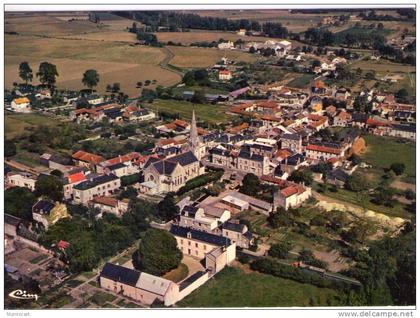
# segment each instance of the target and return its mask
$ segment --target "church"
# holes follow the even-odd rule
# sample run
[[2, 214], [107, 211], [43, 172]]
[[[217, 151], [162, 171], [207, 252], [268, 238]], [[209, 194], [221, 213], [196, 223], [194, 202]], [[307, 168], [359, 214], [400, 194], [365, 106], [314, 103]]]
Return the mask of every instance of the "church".
[[204, 173], [204, 168], [200, 163], [201, 158], [205, 157], [205, 147], [198, 135], [194, 110], [193, 112], [188, 147], [186, 151], [178, 155], [163, 159], [153, 158], [149, 158], [144, 167], [144, 181], [141, 186], [146, 186], [151, 189], [151, 192], [155, 193], [176, 192], [188, 181]]

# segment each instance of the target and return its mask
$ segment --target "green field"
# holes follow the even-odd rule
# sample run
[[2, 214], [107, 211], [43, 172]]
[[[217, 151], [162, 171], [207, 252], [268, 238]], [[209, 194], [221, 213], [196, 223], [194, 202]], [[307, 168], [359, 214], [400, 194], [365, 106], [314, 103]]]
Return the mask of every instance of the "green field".
[[194, 104], [190, 102], [185, 101], [169, 100], [157, 99], [153, 103], [145, 104], [146, 107], [151, 109], [155, 111], [165, 111], [174, 114], [178, 114], [182, 119], [189, 120], [191, 119], [193, 109], [194, 109], [197, 117], [197, 121], [204, 121], [211, 124], [215, 124], [224, 123], [228, 121], [229, 117], [226, 115], [227, 107], [223, 105], [203, 104]]
[[337, 304], [338, 295], [334, 290], [323, 288], [319, 288], [312, 285], [299, 283], [294, 281], [258, 273], [244, 273], [241, 269], [235, 268], [226, 268], [207, 283], [181, 301], [176, 306], [181, 307], [195, 308], [204, 307], [271, 307], [314, 306], [329, 306]]
[[38, 126], [43, 125], [57, 125], [59, 122], [50, 118], [46, 116], [35, 114], [5, 114], [5, 134], [7, 139], [13, 138], [23, 134], [26, 128]]
[[297, 88], [304, 88], [308, 86], [314, 78], [314, 75], [310, 74], [304, 74], [299, 77], [293, 80], [287, 84], [287, 86]]
[[367, 151], [362, 155], [362, 159], [367, 163], [371, 164], [374, 168], [378, 168], [382, 169], [389, 168], [392, 163], [400, 162], [405, 164], [406, 169], [405, 174], [411, 177], [415, 177], [416, 162], [415, 143], [407, 141], [402, 143], [397, 141], [398, 139], [390, 137], [386, 137], [371, 135], [365, 135], [363, 137], [367, 145]]

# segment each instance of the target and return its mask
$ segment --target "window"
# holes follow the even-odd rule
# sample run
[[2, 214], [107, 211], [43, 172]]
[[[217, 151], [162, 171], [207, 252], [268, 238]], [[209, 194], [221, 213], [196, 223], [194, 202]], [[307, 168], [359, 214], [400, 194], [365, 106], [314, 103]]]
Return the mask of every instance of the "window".
[[206, 245], [204, 243], [203, 247], [205, 251], [206, 249]]
[[195, 243], [195, 247], [198, 248], [198, 243]]
[[188, 241], [188, 245], [190, 246], [191, 245], [191, 241]]
[[182, 240], [181, 238], [180, 243], [183, 244], [183, 239]]

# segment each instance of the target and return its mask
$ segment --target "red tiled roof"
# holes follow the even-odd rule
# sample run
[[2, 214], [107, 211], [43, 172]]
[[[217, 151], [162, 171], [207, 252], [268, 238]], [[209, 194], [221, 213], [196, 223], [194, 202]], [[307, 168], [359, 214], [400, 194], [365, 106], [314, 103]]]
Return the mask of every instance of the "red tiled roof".
[[229, 133], [238, 133], [243, 130], [248, 128], [249, 126], [249, 124], [247, 123], [242, 123], [241, 125], [233, 127], [229, 129], [228, 130]]
[[118, 205], [118, 201], [116, 198], [103, 196], [102, 197], [96, 196], [92, 199], [93, 204], [94, 203], [97, 203], [103, 205], [114, 207], [115, 207]]
[[341, 153], [341, 149], [334, 148], [325, 146], [315, 145], [308, 145], [306, 148], [306, 150], [321, 152], [335, 154], [340, 155]]
[[264, 175], [260, 177], [261, 181], [265, 181], [265, 182], [277, 184], [278, 186], [283, 187], [287, 185], [289, 183], [285, 180], [284, 180], [268, 175]]
[[289, 197], [295, 194], [299, 193], [299, 189], [296, 185], [292, 185], [280, 190], [281, 194], [285, 197]]
[[278, 103], [274, 101], [270, 100], [265, 100], [267, 101], [258, 101], [257, 104], [258, 107], [267, 108], [276, 108], [278, 107]]
[[98, 164], [106, 159], [101, 156], [97, 155], [83, 151], [84, 150], [80, 150], [75, 153], [72, 156], [74, 159], [86, 162], [97, 164]]
[[383, 121], [372, 119], [374, 118], [368, 118], [366, 122], [367, 125], [376, 126], [389, 126], [390, 124], [391, 123]]
[[60, 240], [57, 245], [59, 248], [63, 249], [67, 249], [70, 245], [70, 243], [66, 241], [62, 240]]
[[119, 156], [105, 161], [104, 163], [107, 165], [114, 165], [114, 164], [126, 162], [137, 159], [138, 158], [142, 155], [136, 152], [132, 152], [125, 155]]
[[294, 153], [291, 150], [287, 149], [280, 149], [280, 151], [279, 149], [275, 155], [276, 158], [281, 157], [279, 158], [284, 159], [292, 155]]
[[72, 183], [80, 182], [86, 180], [86, 176], [85, 176], [83, 171], [76, 173], [68, 176], [69, 182]]

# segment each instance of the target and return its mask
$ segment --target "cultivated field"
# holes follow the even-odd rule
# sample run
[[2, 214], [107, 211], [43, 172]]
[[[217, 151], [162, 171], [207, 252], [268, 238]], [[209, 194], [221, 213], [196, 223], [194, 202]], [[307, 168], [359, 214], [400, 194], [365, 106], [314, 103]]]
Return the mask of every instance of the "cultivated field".
[[168, 62], [178, 67], [189, 68], [193, 68], [208, 67], [213, 65], [225, 56], [229, 59], [239, 61], [251, 62], [256, 60], [258, 56], [247, 53], [238, 51], [229, 51], [214, 49], [207, 48], [185, 47], [181, 47], [171, 46], [167, 48], [176, 56]]
[[[6, 35], [5, 60], [6, 87], [10, 88], [13, 82], [20, 82], [18, 75], [18, 65], [23, 61], [28, 61], [36, 74], [40, 62], [47, 61], [57, 65], [58, 73], [57, 84], [59, 88], [72, 89], [82, 89], [82, 73], [88, 69], [96, 69], [100, 75], [100, 82], [97, 89], [100, 93], [105, 93], [106, 85], [119, 82], [123, 91], [131, 97], [138, 95], [137, 82], [156, 79], [158, 85], [171, 85], [177, 83], [180, 79], [179, 75], [161, 68], [159, 64], [166, 56], [162, 49], [142, 46], [131, 46], [125, 43], [87, 40], [78, 40], [36, 37], [32, 36], [24, 36]], [[34, 84], [39, 83], [34, 77]]]
[[411, 73], [416, 71], [415, 66], [404, 64], [393, 63], [386, 60], [375, 61], [370, 60], [366, 61], [358, 61], [352, 64], [351, 65], [353, 69], [361, 68], [362, 70], [367, 71], [372, 70], [379, 74], [396, 73]]

